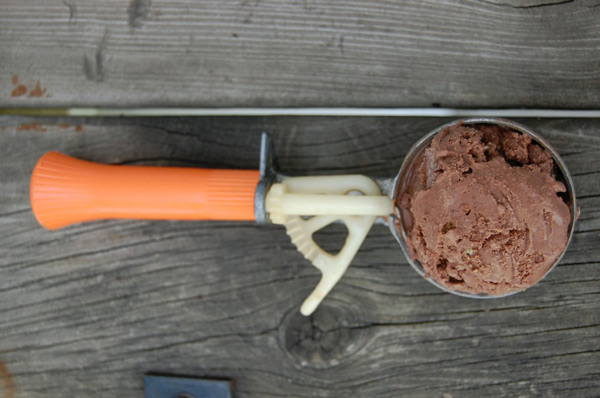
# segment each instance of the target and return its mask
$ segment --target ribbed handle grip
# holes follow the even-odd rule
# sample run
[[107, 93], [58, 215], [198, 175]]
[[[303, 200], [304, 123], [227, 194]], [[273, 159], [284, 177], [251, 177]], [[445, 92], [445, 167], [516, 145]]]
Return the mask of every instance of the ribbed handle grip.
[[35, 165], [31, 178], [30, 197], [33, 213], [40, 224], [49, 230], [57, 229], [74, 223], [102, 219], [203, 220], [254, 220], [254, 195], [260, 172], [253, 170], [229, 170], [170, 167], [128, 166], [103, 165], [77, 159], [55, 152], [49, 152], [42, 156]]

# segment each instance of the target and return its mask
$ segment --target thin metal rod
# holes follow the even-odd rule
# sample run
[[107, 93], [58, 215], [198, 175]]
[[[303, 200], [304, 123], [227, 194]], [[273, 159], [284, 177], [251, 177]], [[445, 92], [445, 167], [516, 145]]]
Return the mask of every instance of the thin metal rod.
[[600, 118], [600, 110], [596, 109], [584, 110], [542, 109], [468, 109], [446, 108], [327, 108], [323, 107], [287, 108], [243, 108], [238, 108], [45, 108], [41, 109], [21, 108], [0, 108], [0, 115], [45, 116], [105, 117], [142, 117], [193, 116], [319, 116], [342, 117], [439, 117], [443, 118], [458, 117], [494, 117], [517, 118]]

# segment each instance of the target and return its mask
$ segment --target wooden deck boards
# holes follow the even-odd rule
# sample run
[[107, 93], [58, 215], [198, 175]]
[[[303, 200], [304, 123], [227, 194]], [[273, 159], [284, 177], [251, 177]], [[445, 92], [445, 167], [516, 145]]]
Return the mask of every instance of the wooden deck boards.
[[[573, 175], [582, 211], [574, 239], [562, 262], [542, 283], [521, 294], [498, 300], [469, 300], [443, 293], [414, 273], [386, 227], [375, 226], [345, 276], [313, 317], [303, 318], [298, 307], [320, 277], [295, 249], [281, 227], [235, 222], [100, 221], [47, 232], [36, 223], [28, 207], [28, 178], [34, 163], [44, 151], [55, 150], [94, 161], [116, 164], [144, 164], [207, 167], [248, 168], [257, 167], [259, 134], [264, 130], [273, 134], [282, 169], [292, 174], [328, 174], [361, 173], [376, 176], [393, 176], [412, 142], [445, 120], [398, 118], [190, 118], [138, 119], [20, 119], [8, 116], [0, 119], [2, 191], [0, 225], [0, 361], [12, 377], [0, 376], [6, 386], [11, 379], [17, 395], [0, 386], [0, 397], [142, 396], [142, 375], [147, 372], [234, 378], [238, 397], [327, 397], [332, 396], [383, 397], [465, 397], [490, 396], [594, 397], [599, 393], [600, 281], [599, 247], [600, 229], [600, 141], [598, 120], [521, 120], [547, 138], [562, 154]], [[342, 229], [334, 229], [322, 238], [330, 246], [342, 238]], [[37, 122], [36, 129], [23, 128]]]

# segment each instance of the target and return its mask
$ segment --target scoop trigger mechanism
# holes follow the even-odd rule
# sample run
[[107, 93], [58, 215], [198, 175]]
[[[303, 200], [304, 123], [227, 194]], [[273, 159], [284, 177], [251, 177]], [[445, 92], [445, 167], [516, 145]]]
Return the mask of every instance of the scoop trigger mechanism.
[[[299, 177], [286, 178], [280, 183], [273, 184], [266, 196], [266, 211], [272, 223], [283, 225], [296, 248], [322, 273], [322, 279], [301, 306], [301, 313], [307, 316], [312, 313], [340, 279], [353, 259], [378, 216], [386, 216], [394, 212], [391, 200], [382, 194], [378, 185], [370, 178], [360, 175], [347, 175], [343, 176]], [[348, 228], [348, 234], [342, 249], [334, 255], [322, 249], [313, 239], [313, 234], [334, 222], [342, 222]]]

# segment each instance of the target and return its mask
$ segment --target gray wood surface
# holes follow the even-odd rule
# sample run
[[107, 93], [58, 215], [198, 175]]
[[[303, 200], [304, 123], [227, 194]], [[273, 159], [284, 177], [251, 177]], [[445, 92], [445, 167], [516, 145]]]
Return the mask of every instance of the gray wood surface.
[[[396, 173], [409, 146], [425, 133], [444, 122], [438, 119], [324, 118], [23, 119], [0, 117], [0, 180], [0, 397], [142, 397], [142, 375], [147, 372], [233, 378], [238, 397], [508, 397], [597, 397], [600, 392], [600, 183], [600, 120], [522, 120], [547, 138], [562, 154], [573, 175], [582, 211], [574, 239], [561, 264], [542, 283], [516, 296], [495, 300], [466, 299], [443, 293], [413, 272], [386, 227], [375, 226], [344, 278], [312, 318], [299, 316], [299, 305], [318, 280], [318, 274], [293, 247], [281, 227], [232, 222], [99, 221], [49, 232], [37, 225], [28, 206], [28, 179], [35, 160], [47, 150], [58, 150], [77, 157], [111, 164], [143, 164], [238, 168], [257, 167], [259, 133], [264, 130], [272, 132], [283, 171], [299, 174], [359, 173], [386, 177]], [[338, 228], [321, 237], [328, 246], [344, 237]]]
[[[306, 0], [165, 1], [135, 0], [1, 0], [0, 5], [0, 107], [73, 106], [375, 106], [387, 107], [402, 106], [501, 107], [585, 108], [600, 107], [600, 9], [598, 0], [537, 0], [381, 1], [341, 0], [322, 2]], [[11, 82], [16, 74], [18, 83]]]

